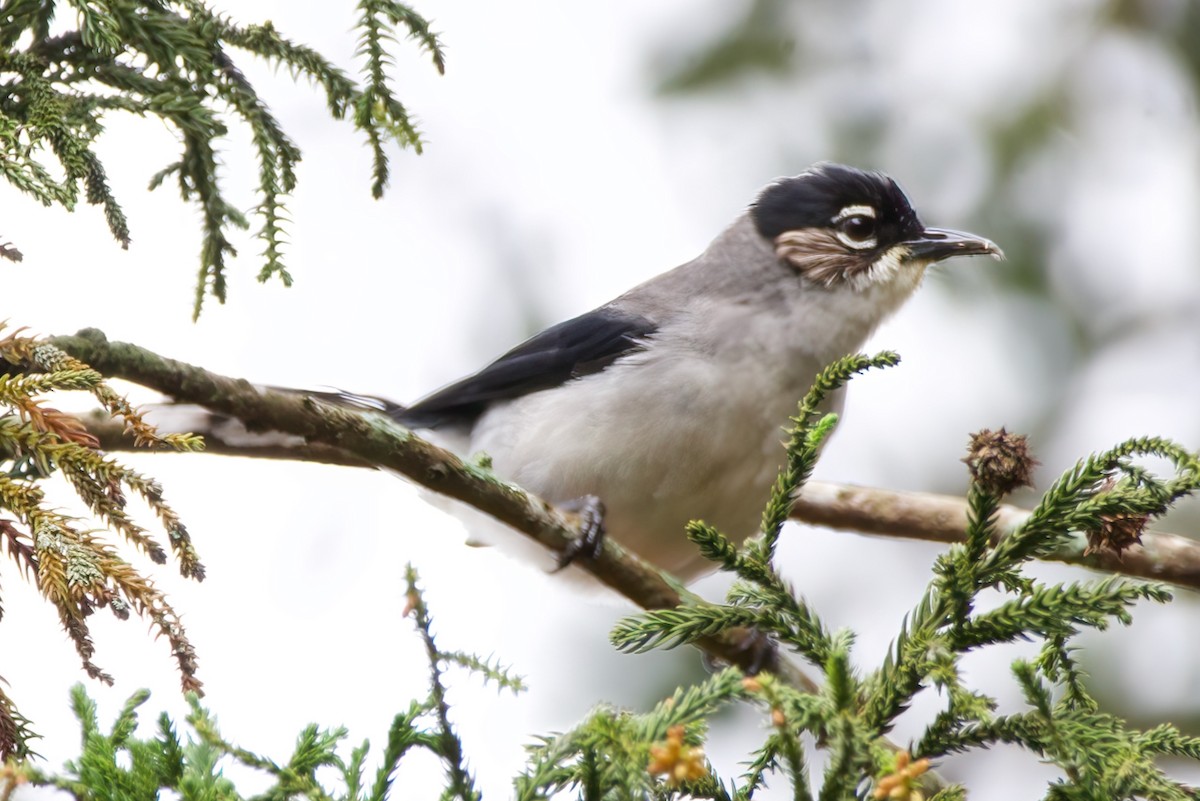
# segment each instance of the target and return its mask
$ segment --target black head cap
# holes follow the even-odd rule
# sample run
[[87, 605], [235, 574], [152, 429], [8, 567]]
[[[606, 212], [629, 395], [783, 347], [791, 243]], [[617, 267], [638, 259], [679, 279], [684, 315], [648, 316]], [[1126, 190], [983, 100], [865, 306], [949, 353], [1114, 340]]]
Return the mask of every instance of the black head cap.
[[850, 206], [860, 205], [874, 208], [880, 244], [899, 241], [921, 233], [923, 226], [904, 193], [894, 180], [879, 172], [865, 171], [839, 164], [825, 162], [814, 165], [800, 175], [779, 180], [763, 190], [751, 210], [751, 216], [758, 231], [765, 238], [772, 241], [785, 231], [831, 226], [839, 213]]

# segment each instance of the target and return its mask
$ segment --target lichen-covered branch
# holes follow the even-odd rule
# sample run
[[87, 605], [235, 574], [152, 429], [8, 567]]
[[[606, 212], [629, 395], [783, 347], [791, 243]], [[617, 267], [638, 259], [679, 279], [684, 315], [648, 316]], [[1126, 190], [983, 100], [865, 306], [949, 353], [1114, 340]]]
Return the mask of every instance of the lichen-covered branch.
[[[129, 343], [111, 342], [97, 329], [86, 329], [73, 336], [55, 337], [48, 341], [109, 377], [129, 380], [183, 401], [197, 404], [241, 421], [248, 429], [274, 431], [302, 438], [310, 448], [337, 449], [362, 462], [399, 472], [425, 487], [464, 502], [488, 514], [557, 553], [564, 553], [577, 536], [574, 517], [433, 445], [382, 418], [328, 405], [303, 395], [256, 386], [247, 381], [215, 374], [196, 366], [170, 359]], [[580, 565], [605, 584], [644, 609], [674, 608], [691, 596], [648, 563], [608, 539], [598, 557]], [[750, 668], [755, 657], [737, 637], [703, 641], [704, 650], [731, 664]], [[802, 687], [812, 687], [811, 681], [784, 664], [788, 680]]]
[[[227, 415], [218, 414], [196, 404], [172, 404], [145, 405], [140, 410], [160, 431], [169, 432], [187, 431], [203, 438], [205, 454], [371, 468], [374, 464], [344, 449], [318, 442], [307, 441], [304, 437], [272, 431], [250, 432], [242, 421]], [[95, 438], [100, 448], [107, 452], [146, 452], [145, 448], [136, 447], [125, 431], [124, 425], [99, 412], [90, 412], [79, 417], [89, 434]]]
[[[968, 508], [964, 498], [930, 493], [917, 493], [807, 481], [791, 512], [793, 519], [834, 529], [884, 536], [951, 543], [964, 541]], [[120, 374], [183, 401], [200, 404], [224, 413], [216, 415], [182, 406], [164, 406], [150, 415], [162, 431], [192, 431], [204, 437], [208, 453], [368, 467], [386, 466], [346, 445], [303, 436], [258, 432], [262, 427], [274, 428], [243, 404], [239, 414], [217, 406], [189, 392], [180, 378], [157, 383], [130, 374]], [[1146, 532], [1140, 544], [1119, 554], [1106, 550], [1087, 554], [1087, 539], [1080, 533], [1047, 559], [1200, 589], [1200, 544], [1186, 537], [1162, 532]], [[118, 425], [99, 415], [85, 419], [88, 429], [108, 451], [130, 448]], [[1006, 504], [999, 506], [997, 531], [1007, 534], [1028, 518], [1030, 511]], [[124, 353], [138, 352], [162, 361], [168, 361], [131, 346], [110, 343], [105, 346], [113, 367], [120, 367]], [[78, 347], [96, 348], [92, 341], [105, 342], [99, 332], [83, 332], [76, 337], [62, 337], [54, 341], [70, 351], [70, 343], [83, 338]], [[300, 401], [293, 395], [274, 393], [294, 405]], [[553, 544], [515, 525], [552, 549]], [[201, 368], [179, 365], [198, 374], [207, 374]], [[241, 382], [253, 395], [262, 397], [249, 383]], [[410, 476], [433, 489], [442, 491], [439, 487]]]

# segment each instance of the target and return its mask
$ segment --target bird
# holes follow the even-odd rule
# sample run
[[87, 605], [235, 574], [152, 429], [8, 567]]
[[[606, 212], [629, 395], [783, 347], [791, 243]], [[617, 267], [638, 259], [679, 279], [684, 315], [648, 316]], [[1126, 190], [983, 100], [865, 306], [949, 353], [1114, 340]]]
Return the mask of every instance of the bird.
[[[916, 291], [930, 265], [958, 255], [1004, 256], [995, 242], [970, 233], [924, 226], [899, 183], [882, 173], [823, 161], [794, 176], [775, 180], [696, 258], [649, 280], [593, 310], [547, 328], [470, 375], [408, 406], [372, 396], [341, 396], [377, 409], [407, 428], [432, 432], [462, 455], [486, 453], [495, 474], [551, 502], [581, 512], [585, 536], [570, 556], [593, 550], [602, 534], [687, 582], [713, 568], [684, 534], [688, 521], [700, 519], [739, 540], [755, 533], [775, 478], [785, 458], [783, 431], [820, 369], [860, 349], [872, 332]], [[830, 401], [831, 410], [840, 410], [844, 399], [840, 390]]]

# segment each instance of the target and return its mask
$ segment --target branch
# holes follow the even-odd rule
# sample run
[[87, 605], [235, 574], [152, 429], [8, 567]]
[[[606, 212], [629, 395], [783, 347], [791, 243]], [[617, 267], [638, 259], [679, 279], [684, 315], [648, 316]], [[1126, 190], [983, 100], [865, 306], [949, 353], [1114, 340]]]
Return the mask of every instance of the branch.
[[[249, 431], [275, 431], [301, 438], [310, 453], [327, 455], [340, 450], [352, 460], [337, 463], [362, 463], [399, 472], [424, 487], [469, 504], [535, 540], [556, 553], [563, 554], [578, 536], [578, 519], [511, 485], [406, 431], [385, 418], [327, 405], [301, 394], [260, 387], [161, 356], [130, 343], [109, 342], [101, 330], [86, 329], [75, 335], [51, 338], [50, 342], [111, 378], [124, 378], [185, 402], [194, 403], [241, 421]], [[643, 609], [673, 608], [685, 601], [700, 601], [648, 563], [607, 538], [596, 558], [575, 563]], [[739, 637], [729, 636], [702, 641], [704, 651], [726, 662], [750, 670], [753, 657]], [[813, 692], [816, 685], [784, 659], [777, 666], [783, 680]], [[264, 435], [259, 441], [262, 455], [274, 454], [299, 444]], [[214, 443], [229, 442], [228, 435], [214, 437]], [[240, 453], [248, 456], [247, 445], [241, 445]]]
[[[310, 442], [303, 437], [274, 431], [252, 432], [237, 418], [212, 412], [202, 406], [193, 404], [163, 403], [139, 407], [145, 418], [156, 430], [166, 433], [186, 432], [198, 435], [204, 439], [203, 452], [208, 454], [369, 468], [376, 468], [375, 464], [342, 448], [319, 442]], [[113, 418], [104, 412], [95, 410], [77, 416], [88, 432], [97, 439], [99, 448], [106, 452], [145, 452], [147, 448], [138, 446], [127, 434], [122, 420]]]
[[[959, 497], [928, 493], [914, 493], [808, 481], [790, 513], [793, 519], [834, 529], [892, 537], [951, 543], [963, 542], [967, 523], [967, 503]], [[303, 461], [372, 468], [378, 464], [343, 447], [274, 432], [251, 433], [239, 419], [213, 414], [204, 409], [176, 404], [150, 408], [148, 418], [164, 431], [192, 432], [204, 436], [207, 452], [225, 455]], [[1168, 582], [1200, 590], [1200, 543], [1183, 536], [1160, 532], [1146, 532], [1140, 545], [1131, 546], [1120, 555], [1108, 550], [1088, 554], [1086, 536], [1077, 534], [1047, 559], [1125, 575]], [[83, 420], [107, 452], [133, 449], [119, 424], [98, 413]], [[997, 531], [1005, 536], [1028, 517], [1030, 511], [1009, 505], [999, 507]], [[637, 603], [639, 599], [617, 588]], [[67, 338], [55, 341], [64, 346]]]
[[[964, 542], [967, 522], [966, 500], [957, 497], [927, 493], [911, 493], [809, 481], [793, 507], [792, 518], [817, 525], [863, 533], [949, 543]], [[1087, 536], [1077, 531], [1060, 549], [1042, 558], [1130, 576], [1168, 582], [1193, 589], [1200, 589], [1200, 544], [1188, 537], [1162, 532], [1145, 532], [1140, 544], [1129, 547], [1120, 554], [1110, 550], [1087, 553]], [[1030, 516], [1030, 511], [1009, 505], [1000, 505], [993, 544], [1002, 539]]]

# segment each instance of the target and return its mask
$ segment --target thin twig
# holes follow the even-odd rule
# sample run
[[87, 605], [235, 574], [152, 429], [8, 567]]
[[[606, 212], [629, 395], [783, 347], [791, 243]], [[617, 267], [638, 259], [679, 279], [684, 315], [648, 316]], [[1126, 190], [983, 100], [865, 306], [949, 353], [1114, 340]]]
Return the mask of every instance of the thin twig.
[[[957, 497], [927, 493], [912, 493], [809, 481], [794, 507], [792, 517], [806, 522], [837, 529], [888, 536], [949, 543], [962, 542], [965, 536], [967, 513], [966, 500]], [[1087, 538], [1079, 532], [1046, 559], [1130, 576], [1168, 582], [1192, 589], [1200, 589], [1200, 543], [1180, 535], [1162, 532], [1145, 532], [1140, 545], [1131, 546], [1120, 555], [1110, 550], [1087, 553]], [[1002, 504], [999, 508], [996, 543], [1030, 516], [1029, 510]]]

